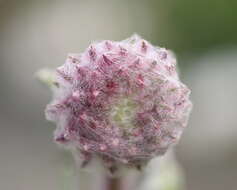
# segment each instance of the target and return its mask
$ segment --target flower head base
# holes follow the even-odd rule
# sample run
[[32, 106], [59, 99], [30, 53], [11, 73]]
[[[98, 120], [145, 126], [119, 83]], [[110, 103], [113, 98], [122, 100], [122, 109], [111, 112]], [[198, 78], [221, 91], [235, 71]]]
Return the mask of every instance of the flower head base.
[[67, 59], [65, 64], [57, 69], [56, 73], [57, 77], [57, 87], [54, 91], [54, 97], [52, 103], [47, 106], [46, 113], [47, 119], [57, 122], [57, 128], [55, 132], [55, 141], [68, 147], [79, 151], [87, 163], [95, 155], [103, 160], [103, 164], [111, 170], [120, 164], [131, 166], [139, 167], [155, 156], [164, 154], [170, 145], [177, 143], [187, 123], [188, 118], [192, 105], [189, 99], [190, 90], [185, 85], [180, 82], [176, 70], [176, 61], [171, 52], [163, 48], [155, 47], [135, 34], [134, 36], [122, 42], [104, 41], [92, 44], [83, 54], [70, 54]]

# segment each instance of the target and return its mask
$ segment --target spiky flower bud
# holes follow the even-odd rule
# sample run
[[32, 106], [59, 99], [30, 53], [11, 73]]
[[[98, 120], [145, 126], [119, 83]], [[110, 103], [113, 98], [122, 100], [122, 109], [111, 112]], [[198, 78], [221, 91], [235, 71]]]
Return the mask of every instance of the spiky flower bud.
[[57, 128], [55, 132], [55, 141], [70, 148], [78, 150], [83, 157], [84, 163], [88, 163], [93, 156], [96, 156], [103, 160], [104, 165], [112, 171], [120, 164], [133, 167], [139, 167], [154, 157], [165, 153], [170, 145], [177, 143], [187, 123], [188, 118], [192, 105], [189, 99], [190, 90], [184, 84], [180, 82], [176, 69], [176, 60], [170, 51], [163, 48], [155, 47], [135, 34], [130, 38], [120, 42], [108, 41], [103, 41], [91, 44], [85, 52], [80, 54], [70, 54], [67, 59], [65, 64], [56, 70], [57, 82], [56, 80], [57, 88], [55, 89], [53, 101], [47, 106], [46, 113], [47, 119], [57, 123]]

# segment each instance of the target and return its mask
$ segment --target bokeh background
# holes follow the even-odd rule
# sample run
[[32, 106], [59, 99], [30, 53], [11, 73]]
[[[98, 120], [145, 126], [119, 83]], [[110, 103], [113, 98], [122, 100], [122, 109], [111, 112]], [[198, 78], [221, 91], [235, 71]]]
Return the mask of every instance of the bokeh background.
[[0, 189], [7, 190], [61, 190], [73, 188], [75, 179], [71, 178], [74, 168], [73, 161], [71, 155], [58, 148], [52, 141], [52, 133], [55, 125], [44, 120], [44, 108], [50, 99], [50, 91], [37, 81], [34, 77], [34, 73], [42, 67], [55, 68], [63, 63], [68, 53], [81, 52], [94, 40], [100, 40], [104, 39], [119, 40], [125, 39], [134, 33], [137, 33], [154, 44], [171, 49], [176, 53], [179, 63], [181, 79], [192, 89], [192, 98], [194, 106], [189, 125], [176, 149], [178, 159], [185, 171], [187, 183], [187, 190], [237, 190], [237, 184], [237, 92], [237, 0], [146, 0], [39, 0], [0, 0]]

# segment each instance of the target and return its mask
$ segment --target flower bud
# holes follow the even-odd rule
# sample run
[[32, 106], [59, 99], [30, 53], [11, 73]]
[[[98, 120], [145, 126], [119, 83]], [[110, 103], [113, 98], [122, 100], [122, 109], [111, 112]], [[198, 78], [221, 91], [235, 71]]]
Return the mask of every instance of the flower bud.
[[116, 171], [119, 165], [140, 168], [144, 164], [154, 157], [164, 154], [170, 146], [177, 143], [186, 125], [192, 105], [189, 99], [190, 90], [180, 81], [176, 69], [176, 60], [171, 52], [163, 48], [155, 47], [148, 42], [136, 35], [130, 38], [121, 42], [103, 41], [91, 44], [85, 52], [80, 54], [70, 54], [67, 59], [65, 64], [56, 70], [56, 78], [57, 89], [54, 90], [54, 97], [52, 102], [47, 106], [46, 111], [47, 119], [54, 121], [58, 125], [55, 134], [55, 141], [69, 148], [79, 151], [85, 163], [89, 163], [91, 159], [96, 156], [101, 159], [104, 166], [112, 172]]

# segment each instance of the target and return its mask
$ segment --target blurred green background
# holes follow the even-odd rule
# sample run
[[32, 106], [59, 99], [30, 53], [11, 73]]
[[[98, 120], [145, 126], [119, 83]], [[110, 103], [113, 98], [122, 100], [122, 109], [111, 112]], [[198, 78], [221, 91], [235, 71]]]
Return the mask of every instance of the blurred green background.
[[0, 189], [35, 190], [47, 189], [51, 190], [62, 189], [62, 181], [65, 177], [64, 167], [69, 168], [66, 175], [69, 175], [73, 167], [71, 155], [67, 155], [52, 142], [52, 136], [54, 125], [45, 121], [43, 109], [50, 99], [50, 92], [34, 79], [34, 73], [42, 67], [55, 68], [63, 63], [68, 53], [77, 53], [83, 51], [92, 41], [105, 39], [116, 40], [121, 40], [137, 33], [155, 45], [168, 48], [174, 51], [178, 59], [181, 79], [192, 89], [192, 99], [194, 103], [194, 108], [189, 125], [181, 141], [176, 150], [178, 158], [184, 169], [187, 180], [187, 190], [222, 190], [226, 188], [230, 190], [237, 190], [237, 148], [237, 125], [236, 112], [237, 102], [236, 98], [237, 89], [237, 0], [200, 0], [196, 1], [186, 0], [57, 0], [0, 0], [0, 151]]

